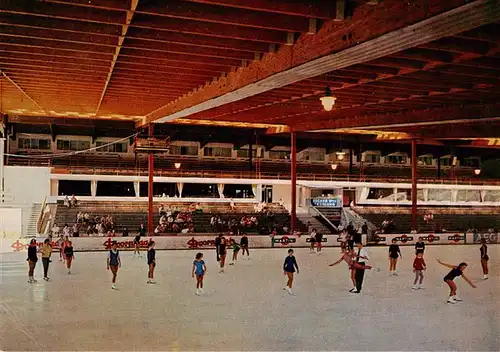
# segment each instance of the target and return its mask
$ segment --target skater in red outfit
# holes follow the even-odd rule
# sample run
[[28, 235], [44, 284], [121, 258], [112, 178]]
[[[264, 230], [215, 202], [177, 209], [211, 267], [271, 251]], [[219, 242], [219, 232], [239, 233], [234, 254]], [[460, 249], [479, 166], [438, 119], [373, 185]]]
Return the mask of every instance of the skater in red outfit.
[[[424, 278], [423, 273], [426, 269], [426, 264], [423, 257], [423, 252], [419, 251], [421, 252], [417, 252], [416, 256], [413, 263], [413, 271], [415, 274], [415, 278], [414, 283], [412, 288], [413, 290], [422, 289], [424, 288], [422, 283]], [[418, 286], [417, 284], [418, 281]]]
[[343, 261], [345, 261], [348, 265], [350, 270], [351, 269], [356, 269], [369, 270], [373, 268], [371, 267], [373, 266], [360, 264], [354, 260], [355, 254], [354, 256], [354, 251], [348, 250], [344, 250], [342, 253], [342, 257], [337, 261], [329, 265], [329, 266], [333, 266], [338, 264]]
[[456, 266], [449, 264], [447, 264], [437, 259], [438, 263], [444, 266], [452, 269], [443, 279], [448, 285], [450, 289], [450, 293], [449, 298], [447, 302], [453, 304], [457, 302], [463, 300], [456, 296], [457, 288], [456, 284], [454, 283], [454, 279], [459, 276], [462, 276], [463, 278], [471, 287], [476, 288], [476, 287], [463, 273], [466, 268], [467, 268], [467, 264], [463, 262]]

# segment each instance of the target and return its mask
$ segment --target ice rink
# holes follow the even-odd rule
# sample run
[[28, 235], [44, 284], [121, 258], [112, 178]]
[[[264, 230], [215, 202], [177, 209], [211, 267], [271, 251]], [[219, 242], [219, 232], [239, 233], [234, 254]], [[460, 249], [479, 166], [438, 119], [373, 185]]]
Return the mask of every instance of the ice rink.
[[[308, 249], [296, 249], [296, 257], [301, 270], [294, 283], [294, 297], [282, 290], [285, 283], [282, 266], [288, 248], [251, 251], [251, 260], [240, 260], [223, 274], [218, 273], [214, 250], [203, 250], [208, 269], [205, 281], [205, 296], [195, 296], [195, 280], [191, 278], [191, 267], [196, 251], [157, 251], [156, 285], [148, 285], [145, 258], [133, 258], [131, 252], [121, 252], [123, 266], [119, 272], [116, 291], [110, 290], [110, 274], [106, 269], [106, 253], [76, 253], [72, 275], [67, 275], [55, 252], [50, 270], [51, 283], [43, 281], [41, 260], [37, 266], [35, 277], [39, 280], [36, 284], [27, 284], [26, 252], [1, 255], [1, 269], [0, 350], [106, 350], [233, 351], [237, 350], [260, 351], [391, 350], [429, 350], [500, 351], [500, 245], [489, 245], [490, 279], [483, 282], [478, 245], [462, 246], [428, 246], [425, 256], [428, 267], [424, 280], [425, 290], [412, 291], [413, 275], [412, 271], [413, 251], [412, 247], [402, 247], [403, 259], [398, 263], [399, 276], [388, 277], [387, 247], [369, 248], [370, 262], [382, 270], [366, 272], [363, 291], [360, 295], [349, 294], [350, 282], [346, 263], [331, 268], [326, 265], [340, 257], [338, 248], [324, 248], [323, 255], [309, 254]], [[462, 278], [456, 279], [459, 295], [464, 301], [454, 305], [446, 303], [448, 289], [442, 279], [449, 270], [436, 262], [437, 257], [446, 262], [457, 264], [463, 260], [469, 263], [466, 273], [479, 287], [473, 290]]]

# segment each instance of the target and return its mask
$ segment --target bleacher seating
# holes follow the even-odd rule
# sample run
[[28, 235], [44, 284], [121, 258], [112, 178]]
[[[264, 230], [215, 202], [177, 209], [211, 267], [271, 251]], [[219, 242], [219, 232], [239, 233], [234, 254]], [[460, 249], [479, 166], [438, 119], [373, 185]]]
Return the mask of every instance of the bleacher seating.
[[[254, 213], [254, 207], [253, 203], [235, 203], [234, 208], [230, 207], [229, 200], [227, 203], [215, 202], [197, 203], [201, 211], [194, 211], [193, 203], [185, 202], [174, 202], [170, 201], [164, 203], [165, 209], [169, 209], [173, 212], [190, 212], [197, 233], [210, 233], [214, 231], [210, 224], [210, 218], [214, 215], [220, 216], [224, 220], [230, 220], [235, 219], [238, 223], [243, 216], [256, 216], [258, 220], [259, 226], [244, 229], [247, 232], [257, 232], [261, 226], [267, 226], [270, 228], [276, 224], [283, 226], [289, 226], [289, 214], [285, 208], [277, 204], [267, 204], [266, 210], [271, 211], [273, 216], [268, 218], [266, 214]], [[56, 212], [55, 223], [61, 228], [66, 224], [72, 226], [76, 221], [78, 212], [89, 213], [90, 217], [111, 215], [115, 224], [115, 230], [117, 234], [121, 234], [126, 227], [131, 235], [137, 232], [141, 223], [147, 226], [147, 202], [101, 201], [80, 201], [77, 207], [68, 208], [59, 201]], [[158, 224], [160, 220], [159, 207], [162, 203], [155, 203], [154, 216], [154, 223]]]
[[[446, 230], [446, 232], [462, 232], [472, 228], [481, 231], [486, 231], [491, 228], [496, 229], [500, 229], [500, 215], [497, 208], [469, 208], [465, 207], [461, 208], [453, 207], [438, 207], [434, 208], [422, 208], [418, 210], [417, 225], [418, 232], [434, 232], [439, 228]], [[353, 210], [375, 226], [380, 227], [384, 220], [392, 220], [396, 228], [395, 232], [410, 232], [412, 220], [411, 208], [405, 207], [399, 207], [395, 208], [389, 207], [355, 207]], [[426, 222], [423, 217], [429, 213], [433, 215], [433, 220]]]

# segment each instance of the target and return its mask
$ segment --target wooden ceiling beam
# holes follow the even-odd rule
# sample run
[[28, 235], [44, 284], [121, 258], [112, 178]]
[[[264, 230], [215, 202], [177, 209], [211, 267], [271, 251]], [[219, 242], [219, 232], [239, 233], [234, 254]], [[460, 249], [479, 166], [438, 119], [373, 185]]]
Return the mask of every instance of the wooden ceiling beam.
[[29, 28], [63, 32], [70, 33], [86, 34], [117, 37], [121, 32], [121, 25], [107, 24], [81, 21], [77, 22], [73, 20], [66, 19], [48, 18], [33, 16], [28, 17], [24, 15], [9, 13], [4, 13], [0, 12], [0, 24], [24, 28]]
[[98, 115], [100, 109], [108, 86], [114, 71], [115, 66], [121, 49], [131, 22], [135, 13], [136, 8], [137, 8], [139, 0], [130, 0], [130, 9], [127, 9], [125, 20], [122, 27], [122, 31], [117, 44], [115, 48], [115, 52], [110, 66], [109, 73], [105, 82], [101, 96], [96, 108], [95, 115]]
[[[55, 41], [51, 40], [35, 38], [21, 37], [6, 35], [0, 32], [0, 44], [9, 45], [31, 47], [36, 47], [49, 50], [55, 46]], [[57, 42], [57, 50], [63, 50], [80, 52], [89, 53], [97, 53], [107, 57], [107, 56], [112, 55], [114, 50], [113, 47], [107, 46], [95, 45], [91, 44], [63, 42]]]
[[213, 23], [176, 19], [169, 19], [167, 22], [163, 17], [137, 14], [132, 25], [134, 27], [168, 31], [189, 34], [233, 39], [251, 41], [280, 44], [287, 44], [287, 34], [283, 32], [263, 29]]
[[[375, 21], [379, 23], [391, 23], [391, 27], [379, 28], [379, 34], [387, 33], [367, 42], [367, 40], [376, 36], [374, 32], [364, 33], [365, 37], [361, 38], [351, 26], [351, 37], [355, 37], [356, 41], [362, 43], [344, 51], [346, 43], [330, 41], [327, 47], [320, 46], [322, 31], [314, 36], [314, 46], [304, 36], [301, 44], [297, 43], [287, 51], [280, 51], [272, 56], [273, 65], [265, 58], [237, 74], [231, 75], [185, 98], [163, 107], [150, 113], [143, 122], [147, 123], [159, 119], [164, 122], [183, 117], [272, 89], [327, 72], [340, 69], [403, 51], [403, 50], [471, 29], [500, 19], [500, 4], [493, 2], [484, 2], [480, 1], [468, 4], [451, 11], [442, 13], [431, 18], [429, 12], [422, 13], [412, 12], [411, 20], [404, 16], [392, 17], [391, 21], [385, 22], [383, 17], [395, 12], [395, 8], [387, 12], [383, 10], [384, 2], [380, 4], [374, 12], [363, 19], [367, 21]], [[392, 30], [403, 27], [409, 23], [404, 20], [419, 23], [388, 33]], [[366, 22], [364, 27], [377, 28], [374, 22], [372, 27]], [[322, 30], [327, 32], [330, 28], [326, 24]], [[353, 20], [357, 15], [367, 16], [359, 12], [354, 14]], [[280, 57], [280, 53], [286, 54], [286, 59]], [[285, 60], [281, 65], [277, 65], [280, 59]], [[453, 7], [453, 3], [447, 2], [447, 6]], [[257, 69], [251, 76], [247, 73]], [[337, 48], [332, 55], [332, 46]], [[374, 46], [378, 49], [375, 55]], [[437, 12], [441, 12], [445, 9], [441, 8]], [[401, 8], [401, 14], [406, 12]], [[406, 3], [399, 3], [404, 7]], [[431, 10], [437, 11], [437, 7]]]
[[130, 27], [127, 38], [132, 39], [137, 39], [147, 41], [161, 42], [182, 45], [208, 48], [229, 49], [240, 51], [244, 51], [253, 53], [258, 52], [269, 52], [269, 44], [252, 41], [237, 40], [228, 38], [219, 38], [181, 33], [154, 30], [145, 28]]
[[250, 10], [275, 13], [288, 15], [322, 19], [334, 19], [336, 16], [336, 6], [335, 1], [311, 0], [304, 1], [284, 0], [277, 1], [255, 0], [187, 0], [195, 3], [216, 5]]
[[56, 31], [45, 29], [37, 29], [0, 24], [0, 33], [7, 35], [16, 37], [40, 39], [79, 44], [88, 44], [108, 46], [116, 46], [118, 42], [118, 36], [107, 36], [82, 33], [73, 33], [61, 31]]
[[301, 17], [258, 11], [246, 9], [221, 7], [216, 5], [199, 3], [195, 4], [185, 1], [150, 1], [143, 4], [137, 9], [137, 13], [154, 16], [160, 16], [166, 18], [183, 20], [198, 21], [204, 23], [228, 25], [238, 27], [245, 27], [295, 33], [293, 32], [306, 33], [309, 31], [309, 18]]
[[489, 52], [497, 44], [485, 42], [469, 39], [457, 38], [451, 37], [443, 38], [439, 40], [421, 45], [419, 48], [431, 49], [441, 51], [447, 51], [457, 53], [471, 53], [483, 55]]
[[2, 76], [15, 87], [25, 96], [42, 111], [46, 111], [44, 107], [41, 106], [35, 98], [31, 96], [20, 86], [10, 77], [4, 72], [2, 71], [0, 71], [1, 76]]
[[86, 22], [91, 22], [109, 24], [123, 25], [126, 21], [127, 13], [123, 11], [96, 9], [91, 8], [85, 11], [79, 6], [75, 6], [71, 4], [50, 3], [46, 1], [16, 0], [5, 0], [0, 3], [0, 12], [22, 15], [69, 20], [74, 20]]
[[13, 44], [5, 44], [0, 42], [0, 51], [5, 52], [13, 53], [30, 54], [40, 56], [55, 56], [63, 58], [69, 58], [71, 59], [76, 58], [93, 60], [100, 61], [110, 62], [112, 58], [112, 54], [105, 55], [98, 53], [81, 52], [65, 50], [62, 50], [51, 48], [38, 47], [20, 46]]
[[402, 112], [395, 114], [389, 114], [358, 116], [350, 117], [348, 119], [340, 118], [332, 119], [331, 116], [325, 116], [321, 119], [319, 118], [312, 122], [308, 122], [295, 125], [293, 129], [299, 131], [315, 130], [341, 128], [353, 128], [357, 127], [370, 128], [385, 128], [402, 126], [423, 123], [427, 125], [447, 123], [461, 123], [475, 119], [479, 121], [485, 118], [497, 118], [500, 114], [500, 105], [494, 104], [492, 105], [462, 106], [456, 106], [445, 108], [432, 109]]
[[105, 75], [105, 71], [101, 70], [96, 65], [93, 70], [92, 67], [81, 67], [77, 68], [70, 66], [72, 65], [67, 65], [68, 67], [61, 66], [57, 67], [53, 64], [47, 63], [34, 63], [30, 64], [26, 62], [20, 62], [16, 63], [11, 61], [11, 63], [5, 60], [1, 63], [1, 67], [5, 69], [12, 68], [16, 67], [37, 68], [48, 70], [55, 72], [62, 70], [69, 72], [73, 72], [78, 73], [78, 72], [89, 73], [99, 74], [100, 73]]
[[43, 0], [51, 3], [57, 3], [67, 5], [74, 5], [89, 8], [101, 9], [126, 11], [130, 9], [131, 4], [131, 0], [90, 0], [92, 1], [86, 0]]
[[225, 59], [234, 59], [236, 64], [241, 64], [241, 60], [253, 60], [255, 56], [255, 52], [242, 51], [227, 49], [201, 47], [190, 45], [175, 44], [169, 43], [146, 41], [135, 39], [127, 38], [124, 47], [148, 51], [156, 51], [164, 53], [165, 56], [170, 56], [169, 54], [179, 55], [180, 54], [189, 56], [210, 57]]

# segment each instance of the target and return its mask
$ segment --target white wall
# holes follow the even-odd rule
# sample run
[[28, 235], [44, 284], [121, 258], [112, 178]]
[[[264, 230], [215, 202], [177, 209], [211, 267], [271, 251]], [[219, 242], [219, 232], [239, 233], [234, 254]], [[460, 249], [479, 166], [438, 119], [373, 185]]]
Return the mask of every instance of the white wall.
[[7, 166], [6, 165], [4, 175], [5, 191], [12, 199], [14, 204], [29, 205], [33, 203], [39, 203], [43, 202], [44, 198], [50, 195], [50, 168], [46, 167]]
[[0, 210], [0, 240], [18, 238], [22, 236], [22, 212], [23, 212], [21, 208], [5, 208], [1, 207]]

